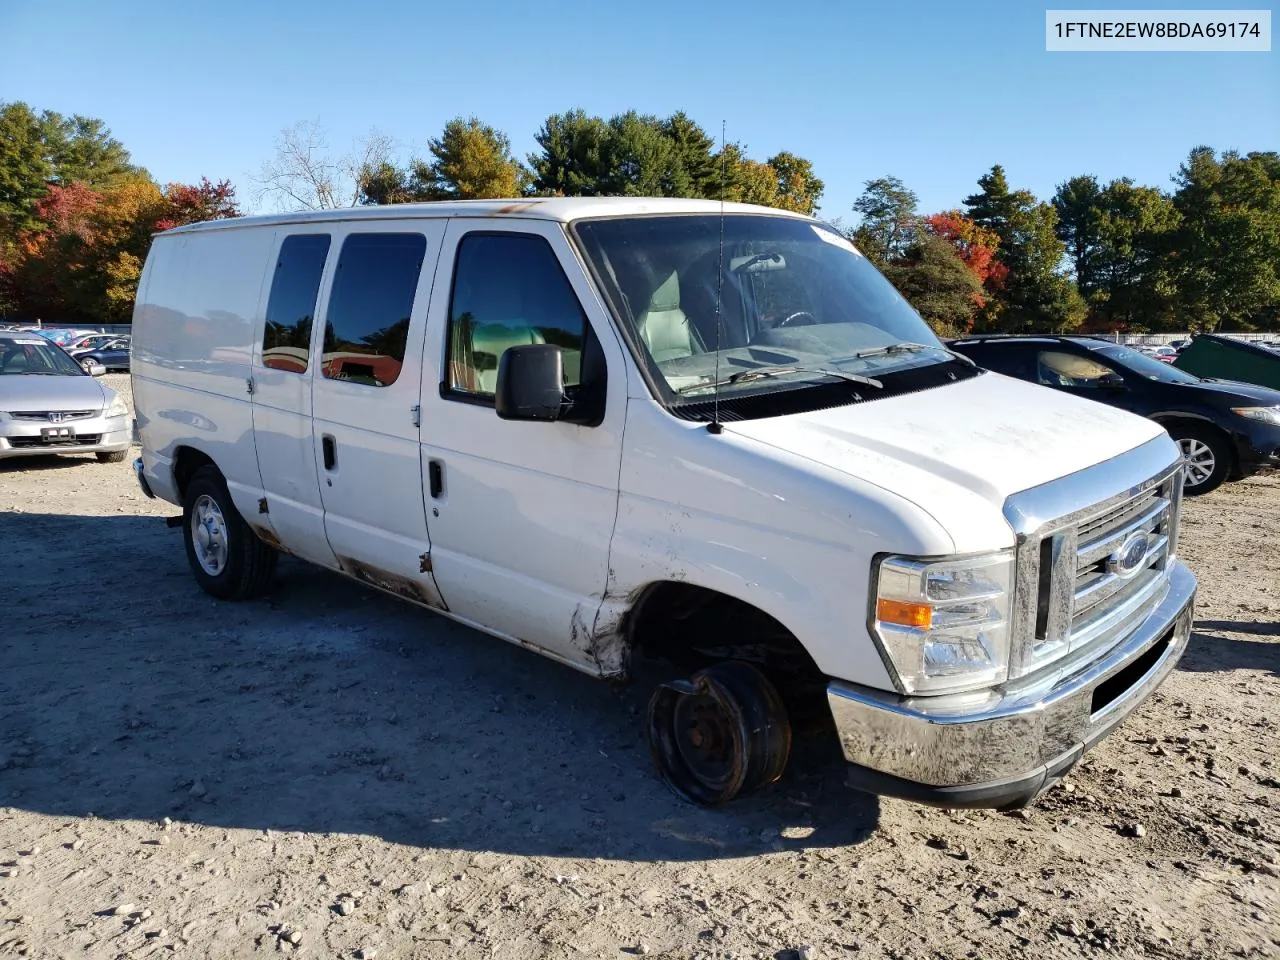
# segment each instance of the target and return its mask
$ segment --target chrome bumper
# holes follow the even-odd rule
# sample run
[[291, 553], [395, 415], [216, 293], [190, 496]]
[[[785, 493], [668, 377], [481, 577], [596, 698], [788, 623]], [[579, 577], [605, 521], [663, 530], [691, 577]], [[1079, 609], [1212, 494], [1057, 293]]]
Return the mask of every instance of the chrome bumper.
[[134, 460], [132, 464], [139, 485], [143, 494], [150, 499], [155, 499], [155, 494], [151, 489], [145, 477], [143, 462], [140, 457]]
[[1149, 617], [1122, 643], [1053, 686], [984, 694], [907, 698], [838, 681], [828, 684], [828, 699], [845, 757], [851, 764], [850, 783], [861, 789], [943, 806], [1006, 807], [1023, 805], [1062, 777], [1088, 749], [1118, 724], [1162, 682], [1184, 652], [1191, 633], [1196, 580], [1186, 566], [1176, 560], [1171, 567], [1167, 594]]

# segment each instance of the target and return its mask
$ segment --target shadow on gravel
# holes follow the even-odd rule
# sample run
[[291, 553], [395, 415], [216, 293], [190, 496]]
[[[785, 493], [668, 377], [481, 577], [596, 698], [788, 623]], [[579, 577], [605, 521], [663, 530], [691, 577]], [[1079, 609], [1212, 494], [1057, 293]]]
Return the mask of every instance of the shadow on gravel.
[[649, 686], [603, 683], [313, 567], [284, 558], [273, 597], [245, 604], [217, 603], [198, 590], [186, 566], [180, 536], [159, 518], [0, 513], [0, 559], [5, 600], [0, 645], [0, 803], [50, 815], [150, 820], [169, 817], [226, 827], [368, 834], [415, 846], [520, 854], [648, 860], [685, 860], [747, 856], [779, 849], [855, 845], [876, 829], [878, 800], [847, 789], [834, 736], [803, 739], [785, 780], [720, 812], [693, 807], [672, 796], [652, 774], [641, 728]]
[[[87, 463], [96, 463], [94, 454], [81, 454], [53, 455], [10, 457], [0, 458], [0, 476], [10, 473], [63, 469], [83, 466]], [[119, 467], [118, 463], [110, 466]]]
[[[1263, 669], [1280, 676], [1280, 644], [1261, 638], [1272, 637], [1280, 638], [1280, 624], [1274, 622], [1244, 621], [1197, 621], [1187, 650], [1179, 664], [1181, 669], [1200, 672], [1227, 671], [1241, 669]], [[1256, 635], [1260, 638], [1256, 640], [1240, 639], [1204, 631], [1223, 631]]]

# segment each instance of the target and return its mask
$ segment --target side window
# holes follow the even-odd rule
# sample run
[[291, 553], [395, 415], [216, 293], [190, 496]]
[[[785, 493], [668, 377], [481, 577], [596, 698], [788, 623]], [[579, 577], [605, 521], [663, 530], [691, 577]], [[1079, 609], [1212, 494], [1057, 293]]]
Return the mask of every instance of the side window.
[[1115, 377], [1117, 373], [1109, 367], [1088, 357], [1076, 354], [1057, 351], [1042, 351], [1038, 354], [1037, 371], [1037, 381], [1042, 384], [1054, 386], [1071, 387], [1096, 388], [1104, 378]]
[[309, 234], [287, 236], [281, 245], [266, 312], [262, 350], [262, 362], [265, 367], [302, 373], [307, 370], [313, 320], [320, 283], [330, 245], [330, 235]]
[[352, 234], [343, 241], [328, 307], [322, 353], [322, 374], [327, 378], [385, 388], [397, 380], [403, 364], [413, 302], [426, 249], [426, 236], [414, 233], [384, 233], [380, 234]]
[[1029, 380], [1035, 379], [1029, 360], [1033, 355], [1026, 348], [1016, 344], [993, 343], [986, 346], [979, 361], [981, 367], [1009, 376]]
[[580, 384], [582, 348], [587, 324], [584, 312], [550, 245], [542, 237], [526, 234], [470, 234], [463, 237], [458, 246], [449, 316], [447, 383], [450, 392], [490, 398], [495, 394], [499, 358], [508, 347], [527, 344], [548, 343], [561, 346], [566, 388]]

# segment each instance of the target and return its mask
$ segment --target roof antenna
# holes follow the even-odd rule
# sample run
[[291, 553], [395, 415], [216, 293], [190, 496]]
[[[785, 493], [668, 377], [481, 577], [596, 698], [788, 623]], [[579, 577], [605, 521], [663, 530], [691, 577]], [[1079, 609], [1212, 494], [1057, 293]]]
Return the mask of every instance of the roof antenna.
[[721, 343], [721, 309], [724, 272], [724, 231], [725, 219], [724, 212], [726, 185], [726, 161], [725, 140], [726, 122], [722, 118], [720, 188], [719, 245], [715, 314], [715, 362], [713, 386], [713, 420], [707, 427], [708, 431], [715, 436], [723, 432], [719, 416], [719, 404], [720, 382], [719, 370]]

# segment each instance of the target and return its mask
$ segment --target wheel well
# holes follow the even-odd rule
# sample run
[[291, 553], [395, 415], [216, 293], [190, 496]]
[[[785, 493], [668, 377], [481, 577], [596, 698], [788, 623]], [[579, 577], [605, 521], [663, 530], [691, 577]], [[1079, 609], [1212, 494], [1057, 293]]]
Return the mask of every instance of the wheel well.
[[624, 629], [633, 650], [644, 656], [668, 661], [683, 668], [696, 669], [714, 662], [743, 659], [757, 666], [779, 690], [792, 712], [817, 702], [825, 707], [826, 697], [813, 698], [814, 687], [825, 688], [826, 678], [798, 639], [774, 617], [738, 598], [695, 585], [666, 581], [649, 585], [629, 612]]
[[213, 460], [201, 451], [188, 447], [180, 447], [177, 452], [174, 462], [173, 470], [175, 483], [180, 496], [184, 498], [188, 484], [197, 470], [206, 465], [214, 465]]

